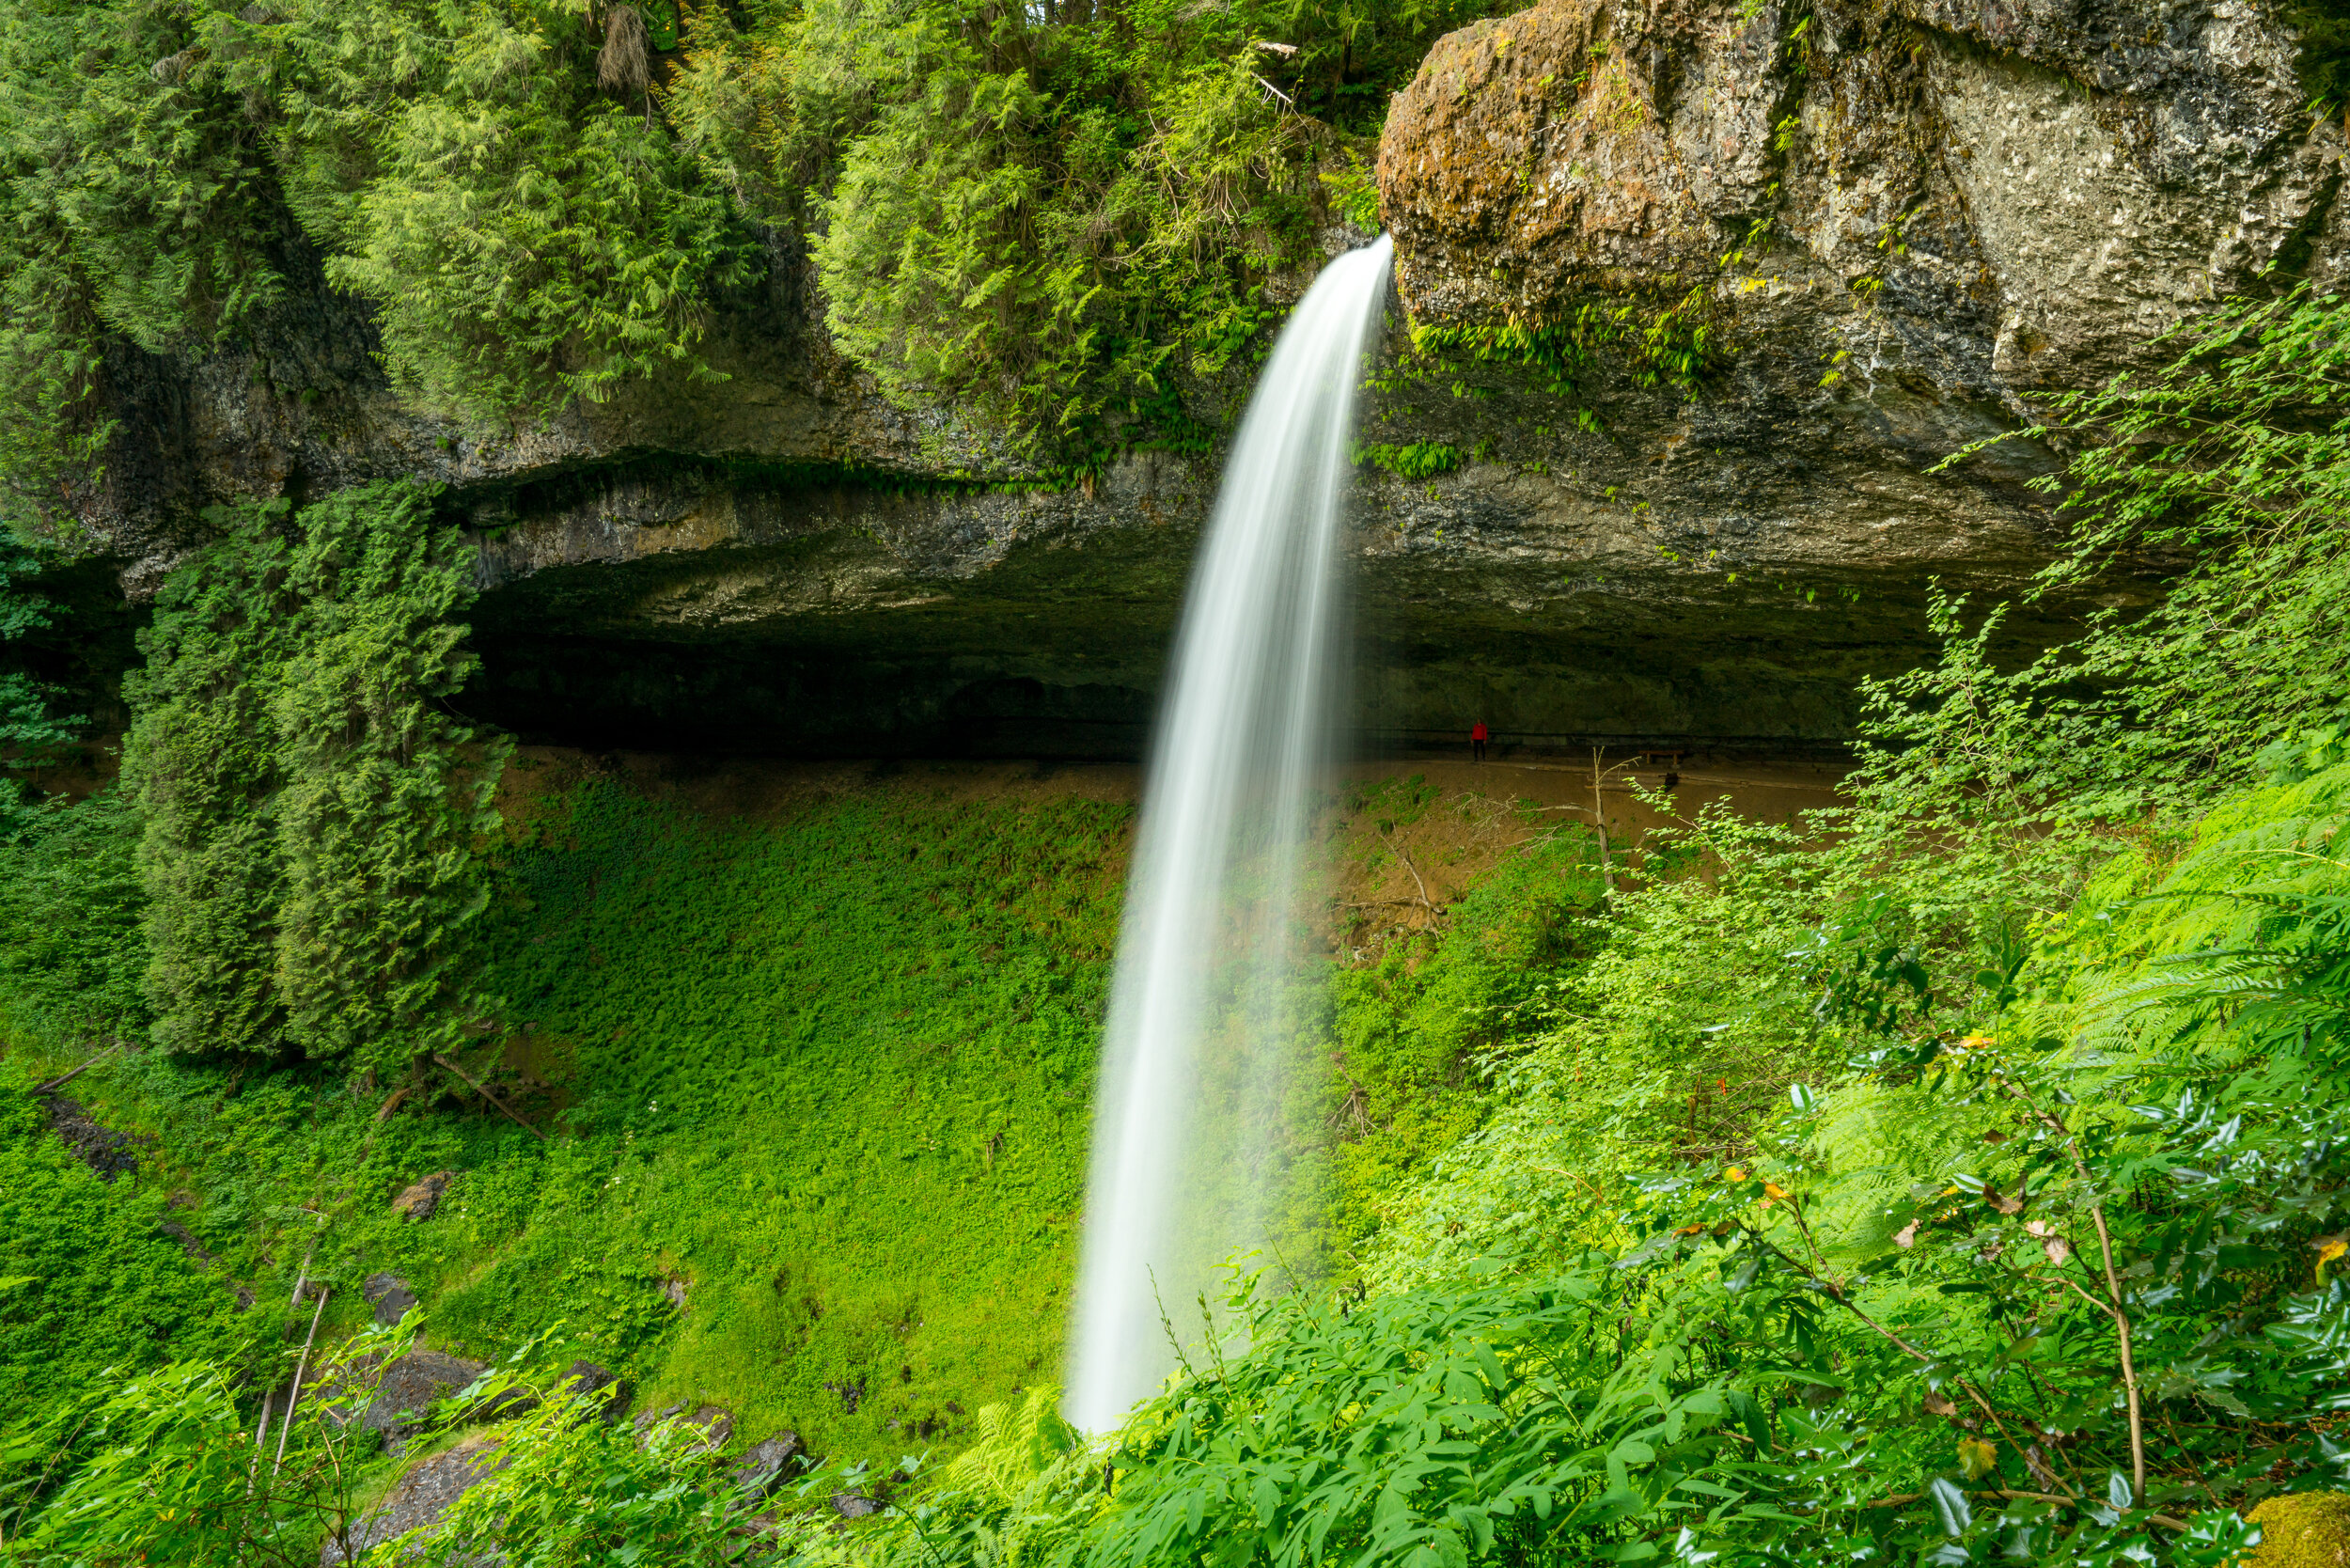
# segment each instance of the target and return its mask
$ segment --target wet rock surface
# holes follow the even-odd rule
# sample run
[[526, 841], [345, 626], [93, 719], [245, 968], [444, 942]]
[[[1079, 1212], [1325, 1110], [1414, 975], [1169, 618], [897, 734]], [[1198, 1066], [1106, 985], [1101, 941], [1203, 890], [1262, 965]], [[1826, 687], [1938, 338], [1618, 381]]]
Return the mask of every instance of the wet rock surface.
[[796, 1476], [807, 1464], [808, 1456], [798, 1434], [787, 1430], [752, 1446], [733, 1467], [732, 1474], [737, 1485], [753, 1499], [766, 1497]]
[[731, 1413], [714, 1405], [701, 1404], [682, 1418], [683, 1424], [700, 1432], [699, 1446], [710, 1450], [721, 1450], [733, 1437], [734, 1420]]
[[377, 1273], [367, 1278], [362, 1283], [362, 1296], [372, 1308], [373, 1320], [379, 1326], [394, 1326], [401, 1321], [409, 1310], [417, 1305], [417, 1297], [404, 1280], [390, 1273]]
[[[2057, 458], [2021, 446], [1945, 475], [1928, 471], [1956, 446], [2019, 422], [2032, 394], [2092, 383], [2143, 359], [2155, 334], [2277, 263], [2330, 280], [2350, 261], [2340, 125], [2310, 122], [2283, 24], [2239, 0], [1825, 0], [1808, 7], [1550, 0], [1444, 38], [1389, 117], [1379, 168], [1402, 303], [1417, 321], [1476, 331], [1624, 312], [1631, 341], [1585, 344], [1567, 380], [1495, 362], [1402, 376], [1392, 356], [1364, 414], [1366, 442], [1444, 453], [1420, 478], [1362, 469], [1350, 533], [1360, 671], [1346, 722], [1367, 745], [1407, 745], [1488, 722], [1503, 744], [1701, 741], [1789, 749], [1850, 734], [1856, 677], [1904, 668], [1929, 652], [1921, 607], [1930, 578], [1982, 600], [2015, 595], [2057, 547], [2044, 498], [2027, 486]], [[91, 519], [135, 594], [202, 538], [204, 505], [407, 474], [436, 482], [478, 541], [478, 677], [466, 711], [531, 738], [590, 745], [853, 755], [1132, 756], [1141, 745], [1218, 458], [1139, 451], [1073, 488], [1010, 490], [961, 478], [1019, 478], [951, 409], [896, 410], [830, 346], [806, 259], [778, 243], [764, 284], [713, 327], [722, 384], [657, 379], [535, 430], [469, 431], [400, 403], [371, 363], [374, 325], [348, 299], [297, 289], [247, 346], [196, 363], [136, 360], [110, 368], [120, 430]], [[1664, 318], [1668, 344], [1703, 323], [1708, 364], [1692, 395], [1657, 379], [1636, 340]], [[2084, 605], [2045, 604], [2010, 620], [2011, 651], [2064, 634]], [[1230, 421], [1246, 387], [1186, 387], [1195, 416]]]
[[[485, 1364], [432, 1351], [418, 1348], [385, 1366], [369, 1401], [355, 1418], [363, 1427], [384, 1433], [393, 1451], [428, 1423], [431, 1404], [467, 1388], [485, 1369]], [[468, 1419], [487, 1419], [492, 1411], [468, 1412]]]
[[[1918, 585], [1930, 574], [1985, 597], [2007, 595], [2056, 542], [2032, 479], [2056, 455], [2021, 445], [1947, 475], [1928, 472], [1939, 457], [2024, 418], [2031, 393], [2092, 384], [2148, 360], [2157, 335], [2222, 294], [2258, 288], [2272, 263], [2337, 278], [2345, 265], [2342, 131], [2304, 113], [2288, 34], [2229, 0], [2160, 8], [2087, 0], [1644, 8], [1604, 0], [1552, 1], [1446, 37], [1388, 116], [1379, 168], [1402, 300], [1416, 320], [1478, 333], [1508, 323], [1563, 329], [1594, 308], [1684, 345], [1701, 323], [1713, 365], [1694, 398], [1638, 384], [1632, 343], [1599, 349], [1573, 375], [1606, 433], [1543, 447], [1526, 425], [1563, 420], [1568, 406], [1472, 369], [1473, 425], [1497, 462], [1467, 469], [1370, 547], [1416, 578], [1424, 602], [1473, 605], [1476, 584], [1502, 586], [1556, 635], [1581, 605], [1640, 638], [1661, 630], [1783, 732], [1835, 723], [1830, 695], [1787, 668], [1801, 660], [1847, 674], [1914, 634]], [[1682, 714], [1700, 736], [1726, 716], [1686, 698], [1704, 682], [1653, 654], [1618, 662], [1626, 711]], [[1378, 411], [1400, 433], [1443, 420], [1416, 388]], [[1564, 600], [1515, 566], [1572, 557]], [[2076, 605], [2048, 605], [2026, 641], [2061, 633]], [[1784, 639], [1778, 657], [1754, 637], [1765, 626]]]
[[102, 1126], [79, 1101], [61, 1093], [47, 1094], [49, 1127], [79, 1160], [109, 1184], [122, 1176], [135, 1174], [139, 1165], [134, 1151], [137, 1144], [153, 1140], [137, 1138]]
[[635, 1429], [641, 1434], [661, 1423], [674, 1421], [696, 1432], [694, 1442], [697, 1448], [713, 1450], [721, 1449], [733, 1437], [734, 1422], [732, 1415], [721, 1407], [705, 1403], [689, 1407], [687, 1402], [679, 1401], [658, 1410], [640, 1413], [635, 1419]]
[[598, 1364], [581, 1358], [572, 1363], [565, 1374], [577, 1394], [595, 1397], [598, 1416], [608, 1426], [624, 1417], [634, 1399], [634, 1385]]
[[322, 1568], [358, 1562], [369, 1549], [414, 1529], [437, 1525], [463, 1493], [510, 1462], [499, 1453], [499, 1439], [493, 1434], [477, 1434], [452, 1448], [420, 1462], [400, 1478], [382, 1503], [353, 1524], [347, 1544], [330, 1536], [321, 1550]]

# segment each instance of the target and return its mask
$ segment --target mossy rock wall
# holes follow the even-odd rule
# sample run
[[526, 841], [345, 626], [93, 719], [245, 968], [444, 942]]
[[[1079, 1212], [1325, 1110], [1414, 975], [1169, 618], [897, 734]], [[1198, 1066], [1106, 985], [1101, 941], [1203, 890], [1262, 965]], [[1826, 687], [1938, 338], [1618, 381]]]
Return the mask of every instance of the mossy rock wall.
[[[2016, 8], [1957, 0], [1644, 8], [1614, 0], [1557, 0], [1445, 38], [1390, 114], [1378, 167], [1399, 290], [1360, 431], [1367, 452], [1351, 515], [1360, 652], [1352, 725], [1373, 743], [1487, 720], [1526, 737], [1835, 743], [1851, 733], [1854, 677], [1906, 668], [1922, 650], [1927, 588], [2018, 600], [2060, 543], [2036, 479], [2059, 455], [2021, 445], [1946, 473], [1933, 465], [1962, 445], [2028, 418], [2034, 394], [2091, 384], [2144, 360], [2162, 329], [2277, 268], [2330, 283], [2350, 257], [2339, 120], [2308, 116], [2291, 27], [2210, 2], [2155, 11], [2114, 2]], [[196, 360], [123, 353], [107, 379], [120, 422], [86, 525], [134, 601], [206, 532], [205, 507], [253, 494], [310, 495], [387, 474], [431, 478], [479, 540], [480, 716], [541, 739], [821, 752], [1136, 753], [1247, 374], [1182, 388], [1203, 444], [1107, 457], [1090, 475], [1047, 474], [1009, 460], [1003, 435], [952, 406], [896, 407], [833, 345], [806, 258], [780, 240], [710, 338], [718, 384], [659, 378], [530, 429], [475, 430], [402, 401], [374, 367], [375, 323], [348, 299], [297, 289], [243, 343]], [[2066, 633], [2088, 604], [2042, 603], [2011, 622], [2014, 654]], [[2117, 583], [2098, 602], [2127, 605], [2148, 585]], [[1338, 224], [1325, 249], [1369, 238]]]

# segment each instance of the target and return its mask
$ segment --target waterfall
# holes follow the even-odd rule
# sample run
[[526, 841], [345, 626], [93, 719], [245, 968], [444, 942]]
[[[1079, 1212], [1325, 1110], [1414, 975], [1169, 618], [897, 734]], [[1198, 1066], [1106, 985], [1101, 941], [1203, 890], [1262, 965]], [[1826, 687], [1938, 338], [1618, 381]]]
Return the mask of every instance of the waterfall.
[[1167, 1325], [1196, 1321], [1191, 1303], [1227, 1254], [1256, 1245], [1274, 1175], [1263, 1168], [1265, 1105], [1288, 1074], [1285, 995], [1299, 856], [1311, 798], [1328, 759], [1334, 636], [1340, 626], [1339, 522], [1347, 479], [1355, 392], [1383, 312], [1391, 243], [1386, 238], [1330, 262], [1292, 315], [1259, 382], [1235, 441], [1188, 591], [1147, 777], [1105, 1037], [1065, 1411], [1081, 1430], [1108, 1431], [1176, 1365]]

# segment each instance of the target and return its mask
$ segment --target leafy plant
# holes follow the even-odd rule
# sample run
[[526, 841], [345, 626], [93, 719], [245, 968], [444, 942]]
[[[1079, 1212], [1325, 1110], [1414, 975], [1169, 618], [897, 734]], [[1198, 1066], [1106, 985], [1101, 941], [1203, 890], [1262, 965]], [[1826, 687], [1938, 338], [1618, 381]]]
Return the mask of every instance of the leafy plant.
[[147, 823], [142, 848], [157, 1040], [169, 1050], [350, 1057], [368, 1067], [395, 1069], [466, 1037], [486, 1005], [475, 991], [469, 929], [487, 903], [483, 870], [473, 851], [504, 756], [501, 744], [481, 746], [438, 706], [470, 672], [459, 615], [473, 593], [456, 532], [433, 518], [429, 492], [403, 483], [344, 491], [294, 514], [281, 501], [214, 511], [226, 537], [172, 574], [142, 642], [149, 663], [125, 685], [134, 714], [124, 767]]
[[147, 899], [135, 858], [142, 829], [132, 803], [120, 790], [109, 787], [74, 805], [58, 798], [20, 812], [18, 837], [0, 855], [0, 927], [9, 937], [0, 948], [1, 1016], [9, 1034], [55, 1045], [141, 1038], [151, 1017], [144, 985], [149, 959], [144, 925]]
[[346, 1057], [362, 1066], [393, 1071], [470, 1037], [492, 1009], [479, 987], [470, 929], [489, 902], [488, 874], [474, 841], [498, 825], [490, 803], [509, 748], [502, 737], [482, 744], [440, 703], [462, 688], [474, 665], [459, 617], [474, 596], [465, 548], [454, 530], [433, 517], [429, 493], [408, 485], [346, 491], [304, 510], [295, 520], [304, 536], [287, 559], [285, 588], [301, 604], [281, 667], [258, 674], [271, 682], [269, 719], [288, 782], [273, 806], [286, 878], [276, 970], [286, 1001], [288, 1033], [311, 1056]]
[[275, 828], [274, 800], [285, 776], [269, 719], [267, 676], [289, 656], [294, 605], [285, 588], [286, 541], [278, 528], [283, 504], [214, 514], [231, 533], [171, 573], [158, 594], [154, 619], [140, 641], [146, 666], [125, 680], [125, 697], [135, 716], [124, 746], [123, 771], [145, 824], [139, 864], [149, 899], [147, 923], [156, 1040], [168, 1051], [223, 1050], [274, 1055], [282, 1048], [286, 1011], [275, 971], [278, 911], [284, 900], [285, 871]]
[[239, 55], [255, 30], [224, 6], [181, 7], [145, 0], [89, 7], [47, 1], [12, 10], [0, 26], [0, 180], [10, 219], [0, 237], [7, 283], [0, 287], [1, 468], [22, 501], [47, 508], [86, 484], [111, 431], [100, 410], [103, 345], [117, 335], [149, 353], [221, 341], [283, 295], [284, 281], [275, 251], [288, 234], [271, 198], [264, 149], [238, 89], [215, 62]]
[[639, 95], [603, 93], [597, 61], [612, 11], [573, 0], [402, 0], [378, 7], [41, 0], [0, 18], [0, 186], [10, 215], [0, 299], [0, 463], [26, 505], [56, 514], [89, 489], [111, 438], [109, 346], [195, 354], [250, 337], [311, 269], [373, 306], [390, 381], [421, 402], [490, 430], [611, 396], [629, 378], [722, 373], [702, 344], [712, 318], [768, 267], [769, 238], [812, 251], [838, 339], [898, 398], [970, 401], [1010, 426], [1009, 454], [1035, 472], [1071, 473], [1131, 440], [1195, 438], [1173, 377], [1219, 377], [1278, 314], [1266, 282], [1314, 261], [1313, 230], [1328, 202], [1318, 174], [1354, 157], [1434, 34], [1481, 13], [1481, 0], [1254, 0], [1213, 9], [1163, 0], [1100, 13], [1057, 3], [1008, 8], [958, 0], [823, 0], [800, 8], [696, 7], [649, 42], [667, 52]]
[[82, 1163], [48, 1127], [50, 1101], [30, 1094], [22, 1074], [13, 1074], [0, 1095], [0, 1399], [6, 1399], [12, 1427], [49, 1421], [108, 1372], [143, 1374], [173, 1356], [209, 1359], [239, 1372], [250, 1367], [249, 1352], [282, 1318], [272, 1306], [239, 1316], [230, 1292], [197, 1267], [174, 1241], [156, 1231], [168, 1209], [160, 1185], [124, 1177], [108, 1183]]
[[715, 374], [697, 352], [713, 295], [747, 280], [751, 247], [732, 206], [640, 106], [597, 97], [588, 8], [536, 0], [500, 4], [303, 8], [277, 31], [295, 82], [281, 144], [293, 174], [290, 197], [314, 236], [337, 247], [325, 264], [328, 280], [380, 303], [388, 367], [396, 386], [484, 420], [609, 398], [620, 382], [678, 365], [698, 377]]
[[[400, 1547], [368, 1546], [364, 1521], [379, 1434], [356, 1418], [375, 1400], [392, 1368], [413, 1348], [419, 1322], [395, 1328], [369, 1327], [338, 1343], [281, 1347], [261, 1366], [263, 1389], [303, 1373], [301, 1395], [288, 1411], [275, 1399], [249, 1412], [234, 1369], [194, 1355], [144, 1373], [111, 1368], [54, 1410], [0, 1433], [0, 1548], [29, 1568], [60, 1568], [80, 1563], [297, 1564], [398, 1560]], [[602, 1404], [569, 1384], [544, 1380], [548, 1403], [515, 1424], [550, 1449], [577, 1449], [576, 1425], [597, 1428]], [[516, 1411], [540, 1395], [537, 1388], [503, 1371], [455, 1395], [451, 1411], [475, 1417], [500, 1407]], [[676, 1455], [685, 1447], [667, 1426], [655, 1434], [655, 1448]]]
[[2044, 422], [1963, 447], [1947, 465], [2014, 440], [2063, 441], [2076, 453], [2063, 469], [2031, 482], [2060, 500], [2073, 530], [2073, 552], [2044, 574], [2043, 593], [2170, 568], [2176, 574], [2139, 614], [2101, 618], [2069, 674], [2117, 694], [2078, 712], [2104, 724], [2096, 742], [2111, 777], [2148, 790], [2208, 789], [2245, 778], [2262, 747], [2286, 734], [2337, 723], [2350, 696], [2334, 654], [2350, 621], [2350, 568], [2331, 522], [2344, 505], [2350, 426], [2340, 412], [2350, 366], [2341, 323], [2350, 304], [2302, 284], [2276, 297], [2235, 299], [2183, 323], [2165, 339], [2177, 356], [2147, 371], [2121, 374], [2102, 387], [2053, 397]]
[[1358, 466], [1373, 466], [1408, 481], [1431, 478], [1456, 471], [1465, 463], [1465, 454], [1458, 447], [1440, 443], [1418, 443], [1403, 445], [1355, 443], [1350, 456]]
[[[486, 1376], [459, 1396], [469, 1403], [520, 1406], [524, 1413], [497, 1432], [478, 1461], [488, 1473], [455, 1500], [437, 1526], [419, 1529], [373, 1548], [369, 1561], [462, 1565], [490, 1555], [550, 1565], [655, 1562], [685, 1568], [717, 1568], [743, 1560], [749, 1503], [697, 1427], [670, 1419], [642, 1431], [604, 1419], [604, 1397], [564, 1378], [516, 1366]], [[802, 1482], [804, 1497], [818, 1482]]]

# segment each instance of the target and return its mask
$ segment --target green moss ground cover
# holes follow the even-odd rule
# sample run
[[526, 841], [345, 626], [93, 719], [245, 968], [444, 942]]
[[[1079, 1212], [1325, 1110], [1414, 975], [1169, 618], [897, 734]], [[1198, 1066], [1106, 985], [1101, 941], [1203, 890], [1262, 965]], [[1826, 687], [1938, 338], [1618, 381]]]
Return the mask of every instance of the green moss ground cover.
[[[492, 977], [517, 1031], [562, 1081], [561, 1134], [544, 1142], [498, 1117], [405, 1107], [375, 1124], [378, 1096], [342, 1075], [137, 1059], [85, 1082], [109, 1122], [161, 1136], [142, 1202], [177, 1184], [201, 1199], [187, 1219], [242, 1277], [290, 1276], [317, 1224], [305, 1206], [330, 1214], [311, 1271], [337, 1286], [345, 1327], [362, 1316], [355, 1288], [365, 1272], [391, 1268], [420, 1288], [445, 1346], [489, 1356], [550, 1330], [641, 1378], [650, 1399], [712, 1399], [732, 1406], [745, 1434], [794, 1424], [837, 1452], [897, 1451], [891, 1421], [950, 1427], [980, 1400], [1055, 1374], [1086, 1156], [1086, 1117], [1129, 808], [1074, 800], [1008, 808], [926, 799], [919, 788], [810, 806], [779, 821], [713, 821], [603, 782], [552, 797], [510, 849], [502, 870]], [[404, 1183], [442, 1168], [462, 1172], [441, 1212], [422, 1225], [393, 1216], [386, 1201]], [[9, 1311], [8, 1338], [32, 1331]]]
[[[341, 1068], [134, 1053], [114, 1058], [74, 1086], [106, 1124], [152, 1138], [138, 1177], [104, 1189], [24, 1108], [11, 1159], [38, 1161], [11, 1188], [55, 1222], [0, 1240], [0, 1275], [44, 1280], [0, 1298], [0, 1344], [29, 1364], [96, 1282], [55, 1256], [86, 1231], [144, 1260], [119, 1311], [91, 1319], [87, 1355], [131, 1366], [188, 1349], [245, 1363], [289, 1353], [285, 1304], [297, 1268], [334, 1286], [326, 1331], [347, 1334], [366, 1321], [360, 1281], [388, 1269], [418, 1289], [437, 1345], [491, 1358], [540, 1336], [637, 1378], [647, 1405], [710, 1401], [733, 1410], [744, 1441], [791, 1426], [830, 1455], [874, 1460], [962, 1445], [980, 1406], [1058, 1379], [1086, 1174], [1091, 1093], [1133, 807], [1044, 791], [975, 793], [958, 777], [925, 773], [738, 810], [634, 776], [586, 776], [560, 757], [518, 763], [483, 946], [499, 1024], [454, 1058], [552, 1137], [518, 1128], [442, 1070], [377, 1120], [390, 1085]], [[1485, 1114], [1469, 1058], [1510, 1032], [1502, 1011], [1597, 886], [1581, 838], [1534, 834], [1516, 817], [1495, 842], [1478, 839], [1479, 813], [1416, 779], [1355, 789], [1335, 818], [1334, 861], [1347, 888], [1399, 875], [1390, 832], [1429, 858], [1445, 834], [1498, 861], [1440, 927], [1350, 929], [1287, 1126], [1296, 1186], [1279, 1229], [1283, 1263], [1306, 1278], [1345, 1274], [1391, 1194]], [[89, 1017], [18, 979], [8, 1066], [15, 1090], [87, 1050]], [[110, 889], [136, 822], [108, 794], [58, 815], [59, 845]], [[57, 854], [24, 853], [17, 933], [26, 977], [51, 975], [39, 912], [73, 894]], [[460, 1173], [435, 1215], [412, 1224], [388, 1205], [410, 1182], [443, 1169]], [[137, 942], [124, 936], [78, 959], [93, 996], [142, 961]], [[177, 1217], [220, 1262], [208, 1274], [152, 1231], [171, 1194]], [[247, 1281], [268, 1309], [227, 1315], [228, 1280]], [[114, 1323], [124, 1312], [156, 1319], [134, 1347]]]
[[872, 799], [828, 802], [777, 823], [711, 823], [594, 783], [557, 801], [515, 859], [494, 975], [515, 1019], [559, 1043], [579, 1099], [566, 1120], [613, 1153], [591, 1222], [534, 1232], [451, 1292], [443, 1312], [449, 1331], [486, 1341], [510, 1341], [540, 1320], [549, 1266], [600, 1275], [623, 1252], [644, 1278], [670, 1270], [688, 1278], [687, 1304], [651, 1368], [654, 1393], [728, 1395], [747, 1428], [790, 1421], [822, 1428], [831, 1443], [885, 1448], [888, 1421], [955, 1424], [950, 1407], [1054, 1375], [1081, 1195], [1097, 1024], [1104, 998], [1128, 808], [1074, 800], [1007, 808], [925, 798], [919, 784]]
[[280, 1315], [264, 1310], [250, 1324], [233, 1312], [233, 1296], [158, 1228], [169, 1215], [164, 1191], [125, 1182], [110, 1185], [78, 1161], [49, 1129], [43, 1106], [13, 1083], [0, 1092], [0, 1405], [16, 1410], [39, 1408], [75, 1392], [108, 1368], [140, 1372], [171, 1356], [214, 1356], [243, 1362], [258, 1333], [281, 1327]]

